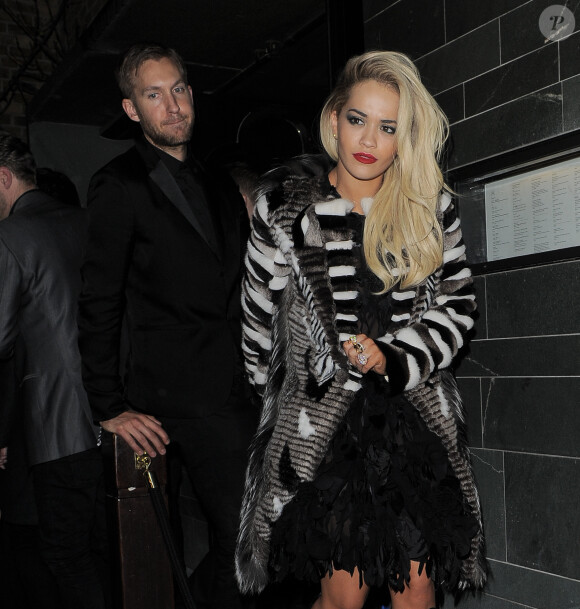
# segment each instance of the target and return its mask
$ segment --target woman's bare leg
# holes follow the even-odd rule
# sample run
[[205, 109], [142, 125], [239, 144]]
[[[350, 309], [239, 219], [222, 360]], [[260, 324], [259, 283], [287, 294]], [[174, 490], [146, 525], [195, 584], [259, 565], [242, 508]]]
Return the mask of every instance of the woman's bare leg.
[[427, 575], [424, 567], [420, 576], [418, 572], [419, 563], [411, 560], [410, 571], [410, 581], [402, 593], [391, 591], [391, 595], [392, 609], [432, 609], [435, 605], [435, 591], [433, 582]]
[[311, 609], [362, 609], [369, 591], [368, 586], [363, 582], [362, 588], [359, 587], [359, 572], [356, 568], [352, 576], [347, 571], [339, 570], [335, 570], [331, 577], [327, 574], [321, 581], [321, 595]]

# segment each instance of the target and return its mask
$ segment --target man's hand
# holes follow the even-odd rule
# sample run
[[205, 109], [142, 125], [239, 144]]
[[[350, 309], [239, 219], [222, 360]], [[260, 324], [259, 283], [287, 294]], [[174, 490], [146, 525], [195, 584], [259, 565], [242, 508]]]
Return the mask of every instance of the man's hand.
[[165, 445], [169, 444], [170, 440], [159, 421], [153, 416], [131, 411], [127, 411], [111, 419], [100, 422], [101, 427], [107, 431], [121, 436], [128, 444], [135, 453], [142, 454], [145, 450], [149, 456], [154, 457], [159, 453], [163, 455], [166, 452]]
[[7, 447], [2, 447], [4, 448], [0, 448], [0, 469], [5, 469], [7, 461], [8, 449]]

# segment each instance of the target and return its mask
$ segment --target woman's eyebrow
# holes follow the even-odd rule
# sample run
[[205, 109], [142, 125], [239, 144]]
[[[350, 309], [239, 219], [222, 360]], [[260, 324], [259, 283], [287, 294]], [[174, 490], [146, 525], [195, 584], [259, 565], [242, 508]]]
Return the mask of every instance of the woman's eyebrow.
[[[364, 118], [368, 118], [368, 115], [362, 111], [355, 108], [351, 108], [347, 111], [349, 112], [353, 112], [358, 114]], [[394, 119], [381, 119], [381, 122], [384, 123], [392, 124], [396, 124], [398, 122]]]

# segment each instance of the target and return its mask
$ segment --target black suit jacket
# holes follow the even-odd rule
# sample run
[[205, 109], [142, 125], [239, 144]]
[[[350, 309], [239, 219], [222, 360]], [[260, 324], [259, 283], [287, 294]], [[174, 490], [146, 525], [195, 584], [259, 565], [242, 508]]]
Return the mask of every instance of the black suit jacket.
[[[96, 437], [87, 397], [82, 384], [80, 358], [77, 335], [77, 302], [80, 289], [80, 268], [86, 235], [87, 218], [84, 210], [64, 205], [38, 190], [31, 190], [22, 195], [13, 208], [13, 213], [0, 224], [0, 385], [3, 389], [0, 417], [5, 422], [0, 429], [0, 446], [6, 446], [15, 408], [23, 407], [30, 464], [45, 462], [96, 447]], [[10, 392], [11, 383], [18, 391]]]
[[[239, 361], [241, 313], [240, 294], [240, 276], [249, 227], [243, 201], [230, 178], [218, 178], [200, 167], [199, 171], [214, 222], [218, 244], [215, 251], [208, 245], [200, 225], [174, 179], [153, 148], [141, 140], [136, 146], [104, 167], [92, 178], [88, 200], [90, 222], [88, 246], [83, 269], [83, 289], [80, 302], [80, 340], [85, 384], [96, 420], [106, 420], [130, 408], [156, 415], [180, 418], [203, 416], [220, 408], [227, 401]], [[125, 321], [128, 339], [128, 355], [122, 369], [122, 333]]]

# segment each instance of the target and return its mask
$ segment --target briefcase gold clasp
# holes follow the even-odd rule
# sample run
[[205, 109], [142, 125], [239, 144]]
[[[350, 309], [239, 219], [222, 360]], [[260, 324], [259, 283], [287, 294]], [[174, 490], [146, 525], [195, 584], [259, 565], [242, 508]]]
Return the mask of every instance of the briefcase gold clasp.
[[146, 452], [141, 455], [134, 453], [135, 463], [135, 470], [143, 470], [148, 471], [151, 464], [151, 458]]

